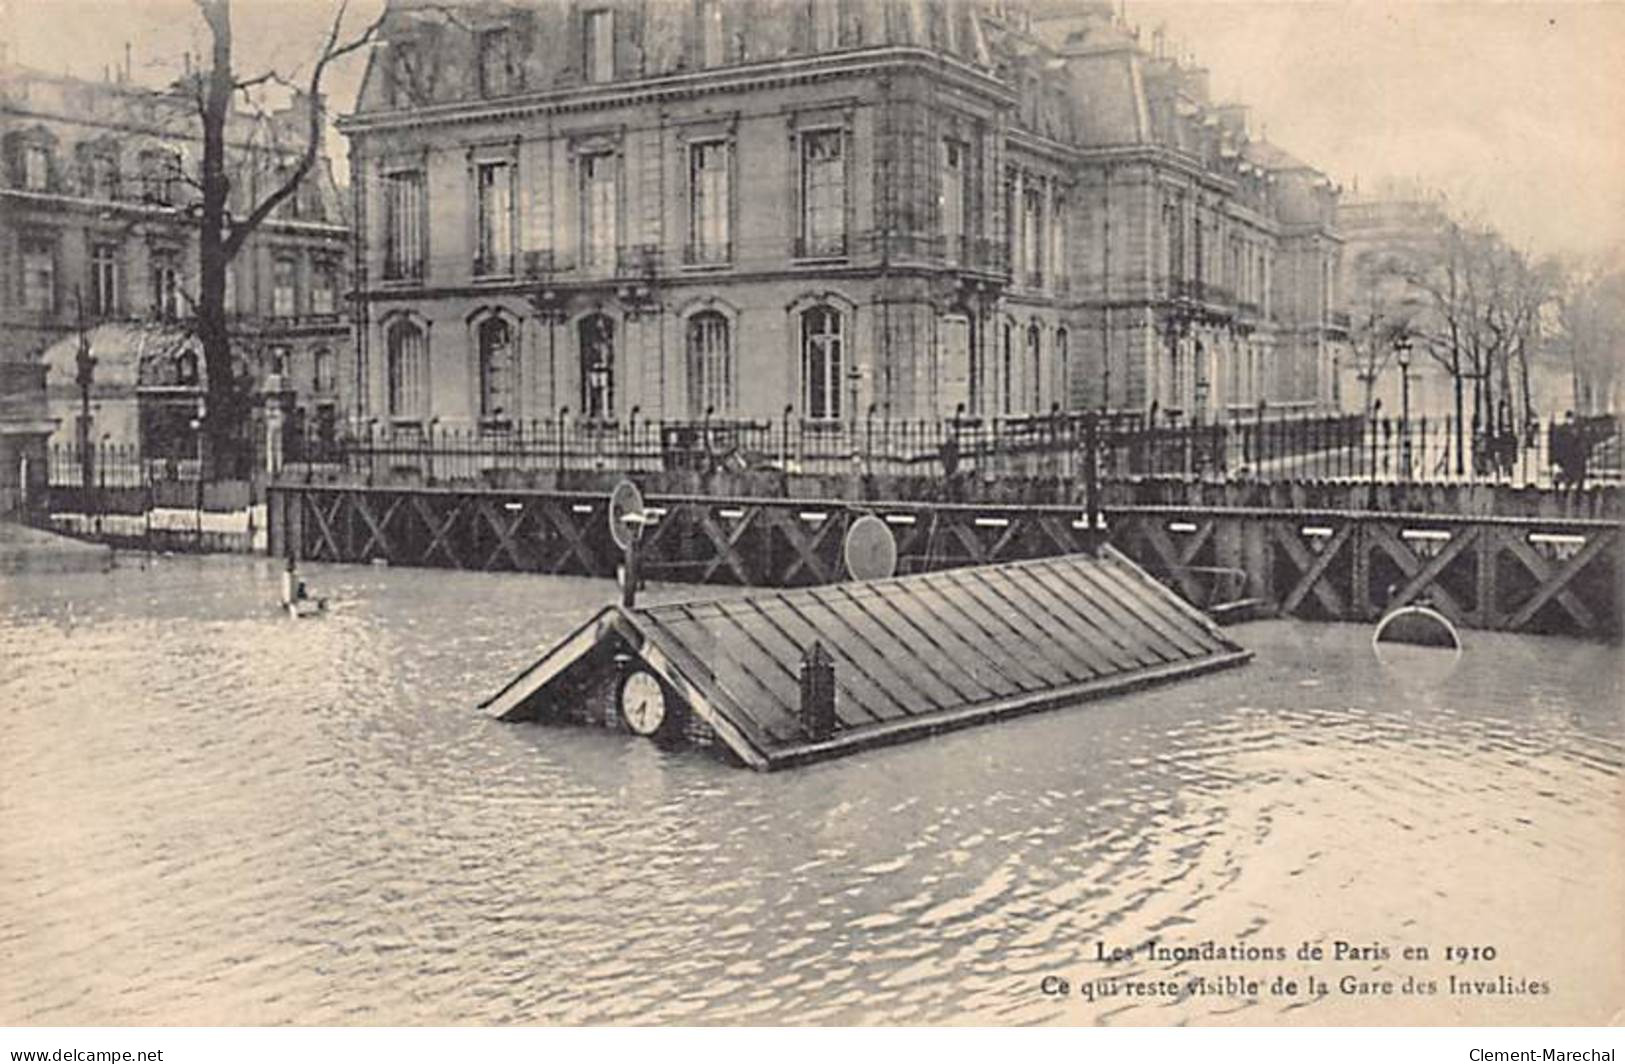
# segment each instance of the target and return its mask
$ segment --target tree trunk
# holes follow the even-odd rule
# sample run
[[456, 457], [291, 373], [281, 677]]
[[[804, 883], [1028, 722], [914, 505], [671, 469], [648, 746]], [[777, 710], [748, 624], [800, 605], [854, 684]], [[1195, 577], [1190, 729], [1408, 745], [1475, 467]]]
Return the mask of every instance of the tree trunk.
[[206, 410], [203, 421], [205, 471], [210, 478], [241, 473], [241, 438], [237, 429], [241, 422], [239, 383], [235, 378], [225, 296], [225, 277], [229, 259], [224, 244], [230, 183], [225, 164], [225, 134], [234, 91], [230, 0], [201, 0], [200, 7], [212, 33], [212, 67], [199, 91], [203, 141], [200, 253], [200, 287], [196, 329], [203, 349], [207, 388]]

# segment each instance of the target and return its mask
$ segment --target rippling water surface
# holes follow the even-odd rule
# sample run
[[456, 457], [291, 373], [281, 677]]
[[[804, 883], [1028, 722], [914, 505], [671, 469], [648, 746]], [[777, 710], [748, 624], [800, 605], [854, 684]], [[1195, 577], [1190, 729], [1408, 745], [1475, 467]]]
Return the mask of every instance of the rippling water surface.
[[[259, 559], [133, 559], [110, 575], [5, 578], [0, 604], [0, 1023], [925, 1022], [1607, 1022], [1625, 998], [1621, 909], [1622, 731], [1617, 647], [1476, 633], [1456, 667], [1375, 658], [1364, 627], [1270, 622], [1236, 630], [1258, 660], [1215, 677], [769, 776], [603, 732], [490, 722], [474, 703], [614, 592], [601, 581], [313, 566], [306, 577], [338, 605], [324, 620], [294, 621], [273, 610], [277, 572]], [[1147, 980], [1177, 974], [1304, 975], [1305, 964], [1096, 963], [1096, 947], [1155, 939], [1171, 944], [1383, 943], [1395, 951], [1388, 962], [1320, 966], [1320, 975], [1530, 977], [1549, 982], [1547, 997], [1282, 998], [1270, 995], [1051, 997], [1038, 992], [1041, 978]], [[1447, 966], [1438, 956], [1447, 944], [1493, 944], [1496, 961]], [[1399, 946], [1431, 945], [1432, 964], [1404, 963]]]

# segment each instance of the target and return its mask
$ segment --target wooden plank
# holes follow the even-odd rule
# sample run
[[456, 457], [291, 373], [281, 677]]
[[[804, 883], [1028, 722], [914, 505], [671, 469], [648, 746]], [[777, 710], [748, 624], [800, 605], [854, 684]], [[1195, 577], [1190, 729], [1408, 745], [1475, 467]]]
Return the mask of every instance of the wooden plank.
[[1022, 688], [1000, 670], [980, 646], [966, 641], [910, 591], [911, 581], [896, 580], [878, 586], [881, 592], [874, 597], [879, 609], [894, 619], [892, 623], [900, 630], [914, 632], [917, 636], [916, 647], [930, 648], [921, 654], [928, 666], [943, 672], [953, 671], [962, 674], [975, 693], [975, 699], [1006, 697]]
[[403, 504], [404, 496], [398, 495], [392, 498], [382, 518], [375, 518], [365, 497], [357, 493], [351, 493], [356, 496], [352, 502], [352, 509], [359, 513], [370, 531], [368, 538], [359, 551], [351, 557], [359, 561], [368, 559], [375, 544], [381, 548], [384, 558], [392, 560], [395, 552], [388, 539], [386, 532], [390, 522]]
[[[635, 615], [638, 628], [669, 657], [674, 667], [686, 680], [682, 693], [692, 697], [695, 689], [756, 751], [765, 751], [776, 745], [753, 716], [746, 710], [737, 693], [719, 679], [708, 663], [699, 658], [657, 617], [641, 612]], [[650, 648], [646, 646], [639, 651], [647, 660], [650, 656]]]
[[1154, 610], [1169, 618], [1171, 623], [1190, 636], [1203, 653], [1217, 649], [1242, 649], [1235, 641], [1227, 637], [1208, 614], [1191, 603], [1173, 594], [1121, 552], [1107, 545], [1101, 552], [1102, 571], [1127, 585], [1144, 589]]
[[961, 592], [978, 602], [987, 612], [988, 624], [999, 634], [999, 644], [1003, 652], [1019, 659], [1052, 686], [1077, 682], [1094, 671], [1075, 661], [1060, 637], [1029, 616], [1030, 606], [1023, 595], [1012, 595], [1007, 587], [1004, 568], [986, 569], [978, 567], [956, 571], [951, 574]]
[[1135, 640], [1127, 637], [1119, 620], [1103, 610], [1098, 591], [1069, 580], [1069, 567], [1055, 562], [1041, 563], [1037, 572], [1048, 576], [1057, 585], [1054, 590], [1058, 599], [1079, 618], [1079, 622], [1096, 632], [1096, 637], [1088, 644], [1103, 660], [1103, 667], [1110, 672], [1132, 671], [1159, 660], [1156, 656], [1145, 653]]
[[1304, 596], [1299, 589], [1312, 592], [1331, 618], [1338, 619], [1344, 616], [1345, 612], [1340, 594], [1320, 578], [1325, 569], [1316, 571], [1316, 557], [1304, 542], [1298, 529], [1303, 526], [1298, 521], [1284, 522], [1274, 522], [1275, 539], [1299, 573], [1293, 588], [1283, 600], [1290, 599], [1296, 594], [1295, 602], [1300, 602]]
[[1101, 631], [1109, 637], [1127, 659], [1126, 669], [1142, 668], [1190, 656], [1184, 650], [1126, 612], [1121, 600], [1122, 592], [1110, 585], [1101, 583], [1093, 572], [1081, 567], [1056, 564], [1053, 575], [1076, 596], [1067, 598], [1068, 603], [1075, 606]]
[[926, 636], [888, 601], [890, 584], [863, 585], [861, 591], [854, 591], [850, 584], [838, 584], [832, 586], [832, 592], [845, 598], [852, 606], [894, 637], [926, 672], [951, 690], [959, 702], [976, 702], [991, 696], [991, 692], [981, 684], [935, 641]]
[[704, 672], [704, 665], [691, 657], [658, 623], [642, 617], [642, 632], [646, 637], [639, 652], [643, 660], [664, 677], [688, 701], [691, 708], [718, 736], [726, 746], [748, 766], [761, 770], [773, 767], [765, 752], [772, 746], [760, 732], [755, 723], [729, 695], [725, 688], [714, 683], [704, 687], [692, 679]]
[[[782, 655], [787, 663], [794, 662], [793, 673], [796, 680], [797, 706], [799, 719], [800, 665], [801, 659], [810, 643], [803, 644], [794, 639], [775, 615], [776, 611], [765, 608], [760, 596], [752, 596], [743, 603], [752, 612], [740, 622], [755, 625], [763, 642], [775, 648], [776, 655]], [[835, 676], [837, 690], [836, 707], [837, 719], [843, 727], [852, 728], [876, 721], [878, 717], [864, 708], [864, 698], [850, 681], [855, 670], [836, 667]]]
[[[661, 623], [697, 657], [709, 662], [714, 676], [725, 683], [730, 677], [742, 677], [745, 683], [729, 683], [744, 710], [775, 740], [782, 743], [799, 737], [802, 732], [798, 717], [799, 683], [796, 672], [763, 646], [729, 609], [709, 611], [704, 619], [696, 618], [690, 610], [680, 604], [662, 612]], [[756, 697], [745, 697], [748, 690], [755, 690]]]
[[1466, 625], [1468, 613], [1459, 602], [1437, 578], [1447, 566], [1472, 538], [1474, 529], [1467, 529], [1461, 546], [1447, 558], [1443, 557], [1450, 544], [1431, 562], [1442, 562], [1430, 573], [1425, 571], [1430, 567], [1423, 564], [1387, 524], [1374, 523], [1367, 526], [1373, 548], [1382, 550], [1407, 578], [1404, 592], [1397, 596], [1384, 608], [1391, 609], [1410, 603], [1422, 590], [1428, 590], [1435, 607], [1454, 623]]
[[1116, 671], [1109, 663], [1088, 652], [1100, 636], [1092, 635], [1079, 638], [1072, 627], [1058, 621], [1055, 611], [1064, 609], [1064, 599], [1035, 578], [1035, 570], [1031, 562], [998, 570], [980, 570], [972, 574], [984, 589], [1008, 605], [1021, 622], [1018, 626], [1026, 637], [1049, 647], [1047, 658], [1065, 674], [1067, 683]]
[[1118, 622], [1117, 631], [1134, 645], [1143, 647], [1153, 655], [1151, 662], [1179, 660], [1199, 655], [1207, 651], [1184, 636], [1170, 616], [1158, 614], [1163, 599], [1175, 593], [1164, 587], [1154, 590], [1150, 587], [1129, 585], [1120, 581], [1107, 567], [1100, 565], [1069, 565], [1060, 567], [1078, 581], [1096, 590], [1092, 602]]
[[1020, 691], [1038, 690], [1047, 686], [1047, 681], [1018, 661], [1003, 655], [988, 654], [988, 646], [994, 642], [994, 634], [980, 620], [981, 609], [967, 610], [963, 599], [949, 596], [938, 584], [945, 574], [934, 576], [922, 575], [908, 580], [905, 585], [911, 605], [917, 603], [926, 615], [949, 631], [968, 648], [969, 659], [1005, 678]]
[[1133, 579], [1119, 564], [1073, 567], [1078, 577], [1101, 588], [1108, 602], [1113, 603], [1130, 625], [1140, 626], [1152, 633], [1151, 648], [1176, 659], [1199, 656], [1212, 652], [1214, 645], [1209, 624], [1194, 606], [1179, 597], [1178, 593], [1148, 575], [1141, 579]]
[[1568, 583], [1579, 570], [1569, 571], [1566, 577], [1554, 571], [1556, 567], [1536, 552], [1522, 535], [1507, 536], [1504, 542], [1506, 548], [1535, 578], [1543, 590], [1549, 587], [1555, 589], [1553, 597], [1579, 627], [1582, 632], [1590, 633], [1598, 630], [1598, 620], [1592, 612], [1568, 587]]
[[811, 621], [788, 595], [777, 595], [770, 600], [772, 611], [788, 637], [798, 645], [806, 647], [816, 640], [822, 642], [836, 664], [837, 685], [852, 689], [854, 704], [876, 721], [910, 713], [910, 704], [867, 672], [849, 652], [849, 640], [833, 641], [830, 633]]
[[754, 582], [737, 549], [756, 517], [763, 512], [761, 508], [746, 509], [735, 527], [725, 534], [717, 523], [714, 511], [717, 507], [703, 507], [698, 509], [699, 525], [717, 552], [715, 556], [707, 565], [701, 577], [701, 582], [710, 582], [725, 564], [740, 584], [750, 586]]
[[957, 696], [939, 680], [907, 667], [899, 640], [871, 621], [826, 595], [822, 589], [809, 588], [795, 593], [796, 604], [809, 620], [826, 619], [820, 627], [833, 640], [843, 627], [850, 635], [847, 644], [842, 647], [871, 677], [898, 692], [908, 692], [896, 700], [911, 714], [939, 710], [958, 702]]
[[[1316, 556], [1309, 570], [1283, 600], [1281, 608], [1283, 613], [1293, 613], [1311, 587], [1318, 585], [1329, 569], [1332, 563], [1341, 553], [1350, 540], [1354, 522], [1344, 522], [1334, 534], [1330, 542], [1326, 544]], [[1339, 611], [1335, 616], [1340, 620], [1345, 615], [1338, 597]]]
[[1565, 562], [1560, 570], [1542, 582], [1536, 594], [1510, 617], [1507, 624], [1508, 629], [1517, 630], [1526, 625], [1543, 606], [1554, 597], [1565, 591], [1569, 585], [1589, 563], [1615, 542], [1619, 534], [1616, 530], [1593, 534], [1579, 551]]
[[1054, 688], [923, 717], [907, 718], [774, 753], [771, 767], [778, 768], [825, 759], [945, 731], [1129, 691], [1175, 679], [1188, 678], [1246, 663], [1253, 656], [1251, 651], [1232, 651], [1197, 660], [1166, 663], [1153, 669], [1098, 678], [1062, 688]]
[[1054, 568], [1057, 562], [1047, 561], [1012, 570], [1007, 576], [1032, 602], [1034, 620], [1056, 634], [1074, 660], [1092, 675], [1105, 675], [1121, 671], [1123, 667], [1102, 649], [1114, 642], [1112, 635], [1100, 627], [1095, 618], [1076, 603], [1065, 587], [1056, 582]]

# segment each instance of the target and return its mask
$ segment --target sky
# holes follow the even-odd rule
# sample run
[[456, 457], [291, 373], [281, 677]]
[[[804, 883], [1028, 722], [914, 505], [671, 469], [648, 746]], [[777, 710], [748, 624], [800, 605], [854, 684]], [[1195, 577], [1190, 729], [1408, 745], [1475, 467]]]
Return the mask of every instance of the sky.
[[[1549, 2], [1517, 0], [1122, 0], [1127, 19], [1147, 34], [1162, 25], [1171, 48], [1210, 69], [1214, 98], [1249, 104], [1255, 131], [1330, 174], [1349, 193], [1368, 194], [1389, 180], [1414, 181], [1445, 193], [1460, 213], [1486, 221], [1532, 253], [1598, 257], [1625, 254], [1625, 75], [1625, 0]], [[94, 77], [120, 62], [128, 40], [135, 79], [158, 84], [179, 72], [185, 51], [203, 52], [207, 37], [190, 0], [0, 0], [7, 5], [18, 56], [29, 65]], [[336, 8], [336, 0], [235, 0], [239, 69], [297, 69], [309, 63]], [[365, 62], [358, 55], [331, 72], [327, 90], [334, 114], [351, 109]], [[352, 0], [349, 21], [359, 27], [378, 11], [383, 0]], [[342, 139], [334, 135], [333, 154], [342, 156]]]

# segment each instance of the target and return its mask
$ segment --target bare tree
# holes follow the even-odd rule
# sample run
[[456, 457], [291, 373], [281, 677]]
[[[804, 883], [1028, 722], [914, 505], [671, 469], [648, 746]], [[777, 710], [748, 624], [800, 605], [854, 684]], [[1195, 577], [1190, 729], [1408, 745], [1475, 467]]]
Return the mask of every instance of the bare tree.
[[[1451, 377], [1454, 394], [1455, 467], [1458, 474], [1466, 469], [1466, 425], [1473, 425], [1475, 444], [1524, 421], [1532, 409], [1530, 366], [1540, 340], [1540, 323], [1554, 291], [1556, 271], [1550, 264], [1535, 264], [1489, 227], [1448, 221], [1407, 271], [1407, 282], [1425, 298], [1424, 326], [1415, 330], [1427, 352]], [[1502, 425], [1502, 410], [1513, 420], [1513, 426]], [[1467, 409], [1467, 386], [1471, 385], [1471, 418]]]
[[383, 15], [346, 38], [347, 0], [341, 0], [302, 87], [306, 109], [304, 136], [296, 160], [240, 218], [229, 210], [233, 188], [232, 167], [227, 155], [227, 132], [237, 98], [268, 82], [290, 83], [275, 70], [244, 78], [235, 71], [231, 0], [194, 0], [211, 35], [211, 64], [190, 79], [201, 125], [203, 154], [197, 183], [200, 191], [200, 282], [196, 313], [198, 338], [203, 349], [207, 382], [207, 408], [203, 426], [211, 470], [237, 446], [236, 427], [243, 417], [241, 388], [234, 378], [225, 294], [227, 269], [253, 232], [297, 189], [319, 159], [325, 123], [321, 92], [324, 75], [334, 61], [369, 44], [381, 26]]
[[1421, 297], [1409, 287], [1407, 277], [1410, 265], [1399, 250], [1363, 253], [1352, 265], [1350, 346], [1353, 352], [1356, 377], [1363, 387], [1363, 411], [1368, 418], [1375, 412], [1375, 387], [1395, 357], [1395, 342], [1403, 335], [1418, 335]]
[[1573, 409], [1584, 414], [1615, 412], [1620, 385], [1625, 376], [1625, 268], [1593, 265], [1579, 266], [1569, 272], [1557, 301], [1558, 347], [1567, 361], [1572, 381]]

